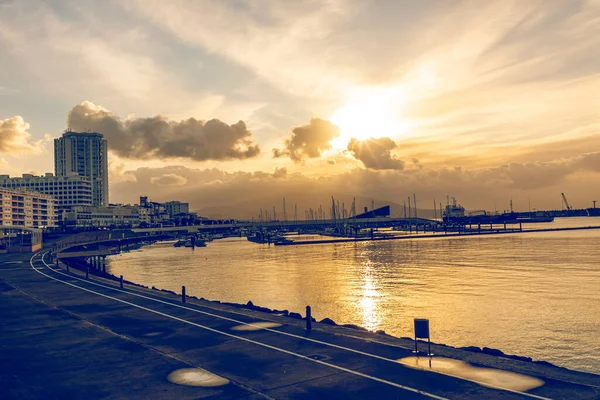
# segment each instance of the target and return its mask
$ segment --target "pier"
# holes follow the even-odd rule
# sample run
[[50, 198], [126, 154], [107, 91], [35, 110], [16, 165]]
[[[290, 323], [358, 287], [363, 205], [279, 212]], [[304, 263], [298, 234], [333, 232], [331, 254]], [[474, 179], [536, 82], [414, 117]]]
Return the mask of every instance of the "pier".
[[354, 242], [377, 241], [426, 239], [437, 238], [468, 237], [469, 236], [479, 236], [500, 235], [526, 233], [552, 232], [567, 231], [592, 230], [600, 229], [600, 226], [590, 226], [586, 227], [550, 228], [521, 229], [523, 228], [516, 229], [506, 228], [508, 229], [473, 230], [454, 232], [442, 232], [431, 234], [423, 234], [371, 237], [349, 238], [336, 238], [317, 240], [306, 240], [275, 242], [275, 245], [281, 246], [298, 245], [342, 243]]

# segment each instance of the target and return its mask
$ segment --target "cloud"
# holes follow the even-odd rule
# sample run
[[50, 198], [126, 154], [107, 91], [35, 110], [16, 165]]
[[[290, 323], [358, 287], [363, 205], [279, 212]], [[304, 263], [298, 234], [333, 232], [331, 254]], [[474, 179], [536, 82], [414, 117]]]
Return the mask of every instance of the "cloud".
[[31, 139], [31, 135], [28, 131], [30, 125], [20, 116], [15, 116], [0, 121], [0, 153], [5, 153], [12, 155], [39, 154], [44, 150], [42, 141], [33, 142]]
[[179, 186], [184, 185], [187, 181], [187, 179], [183, 177], [172, 173], [164, 174], [157, 177], [151, 177], [150, 179], [151, 183], [161, 186]]
[[275, 178], [286, 178], [288, 173], [287, 168], [283, 167], [281, 168], [276, 168], [272, 175]]
[[[112, 192], [120, 195], [119, 201], [136, 201], [140, 194], [147, 194], [158, 201], [174, 200], [189, 201], [194, 209], [212, 207], [224, 216], [235, 217], [254, 215], [242, 214], [242, 209], [233, 206], [240, 203], [248, 203], [246, 209], [253, 213], [260, 207], [270, 209], [275, 205], [279, 211], [282, 197], [286, 197], [289, 212], [297, 202], [300, 216], [307, 207], [317, 208], [329, 204], [332, 194], [345, 200], [348, 207], [353, 196], [385, 201], [391, 201], [401, 204], [406, 197], [416, 193], [421, 208], [431, 208], [434, 198], [438, 202], [448, 195], [455, 196], [468, 209], [492, 209], [495, 199], [499, 208], [508, 208], [509, 200], [513, 199], [517, 210], [527, 210], [529, 197], [534, 208], [551, 209], [560, 207], [560, 193], [565, 192], [575, 207], [590, 207], [592, 199], [598, 199], [597, 181], [600, 177], [600, 151], [546, 162], [513, 163], [498, 165], [492, 168], [470, 169], [458, 167], [433, 169], [421, 168], [398, 170], [382, 170], [355, 168], [342, 173], [325, 176], [313, 176], [301, 173], [282, 173], [283, 167], [271, 173], [261, 171], [249, 172], [227, 172], [216, 168], [208, 169], [191, 169], [184, 166], [171, 166], [159, 168], [141, 168], [125, 172], [131, 179], [127, 182], [120, 182], [111, 186]], [[156, 181], [166, 176], [177, 176], [180, 181], [186, 180], [185, 184], [156, 187]]]
[[395, 170], [402, 170], [404, 167], [404, 162], [394, 157], [390, 152], [397, 147], [396, 143], [391, 139], [387, 137], [383, 137], [381, 138], [370, 138], [362, 141], [352, 138], [348, 145], [348, 149], [356, 159], [362, 161], [365, 167], [377, 170], [386, 170], [390, 169]]
[[321, 156], [324, 151], [331, 148], [330, 141], [340, 135], [339, 128], [329, 121], [318, 118], [312, 118], [309, 124], [296, 127], [292, 129], [291, 137], [285, 141], [285, 147], [283, 150], [277, 149], [273, 149], [273, 154], [275, 158], [284, 157], [288, 157], [296, 162], [300, 162], [307, 158], [316, 158]]
[[68, 127], [75, 131], [92, 131], [102, 133], [109, 142], [109, 149], [122, 157], [137, 159], [167, 158], [188, 158], [195, 161], [245, 159], [257, 156], [260, 152], [259, 146], [253, 142], [253, 137], [243, 121], [230, 125], [217, 119], [202, 121], [191, 118], [177, 122], [160, 115], [149, 118], [135, 118], [123, 120], [108, 110], [89, 101], [85, 101], [70, 110], [68, 116]]

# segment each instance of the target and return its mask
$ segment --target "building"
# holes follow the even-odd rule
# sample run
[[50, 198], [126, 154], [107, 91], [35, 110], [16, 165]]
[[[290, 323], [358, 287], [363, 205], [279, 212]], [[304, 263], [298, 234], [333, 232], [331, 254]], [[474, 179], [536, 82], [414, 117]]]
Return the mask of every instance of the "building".
[[56, 227], [56, 222], [55, 205], [53, 197], [49, 195], [36, 192], [4, 188], [0, 188], [0, 226], [5, 227], [36, 228]]
[[55, 139], [54, 146], [55, 176], [70, 176], [74, 173], [87, 178], [91, 184], [92, 198], [92, 206], [107, 206], [109, 202], [108, 183], [108, 168], [107, 155], [108, 149], [107, 142], [100, 133], [80, 133], [68, 131], [59, 138]]
[[111, 205], [107, 207], [76, 207], [64, 213], [63, 225], [71, 227], [99, 227], [122, 228], [127, 228], [138, 227], [140, 224], [140, 208], [135, 205]]
[[47, 195], [51, 195], [54, 199], [57, 216], [61, 217], [63, 212], [77, 206], [92, 206], [92, 188], [89, 180], [74, 173], [68, 176], [55, 176], [51, 173], [47, 173], [43, 176], [37, 176], [30, 174], [23, 174], [22, 177], [10, 177], [7, 175], [0, 175], [0, 187], [39, 192]]
[[189, 203], [186, 203], [178, 201], [171, 201], [164, 203], [165, 210], [168, 215], [172, 218], [176, 215], [181, 214], [185, 214], [189, 213]]

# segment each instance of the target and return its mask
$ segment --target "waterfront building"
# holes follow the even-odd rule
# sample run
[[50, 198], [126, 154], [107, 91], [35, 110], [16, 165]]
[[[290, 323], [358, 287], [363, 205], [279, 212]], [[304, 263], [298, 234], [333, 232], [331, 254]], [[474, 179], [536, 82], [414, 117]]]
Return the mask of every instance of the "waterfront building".
[[165, 203], [164, 202], [164, 206], [166, 211], [168, 215], [172, 218], [177, 215], [182, 214], [188, 214], [189, 212], [189, 203], [177, 201], [169, 201]]
[[49, 195], [36, 192], [4, 188], [0, 188], [0, 227], [40, 228], [55, 227], [56, 225], [55, 203], [53, 197]]
[[54, 140], [54, 150], [55, 172], [56, 176], [69, 176], [75, 173], [88, 179], [91, 185], [92, 197], [92, 206], [107, 206], [109, 197], [108, 186], [108, 164], [107, 157], [108, 147], [107, 142], [100, 133], [82, 133], [67, 131], [61, 137]]
[[57, 215], [61, 217], [63, 212], [77, 206], [92, 206], [92, 188], [89, 180], [72, 172], [69, 176], [55, 176], [51, 173], [47, 173], [43, 176], [37, 176], [30, 174], [23, 174], [22, 177], [11, 177], [7, 175], [0, 175], [0, 187], [33, 191], [52, 196], [54, 199], [54, 204]]
[[107, 207], [99, 206], [101, 207], [74, 207], [70, 210], [64, 213], [63, 225], [71, 227], [109, 227], [113, 228], [136, 227], [140, 225], [140, 208], [136, 205], [122, 205], [111, 205]]

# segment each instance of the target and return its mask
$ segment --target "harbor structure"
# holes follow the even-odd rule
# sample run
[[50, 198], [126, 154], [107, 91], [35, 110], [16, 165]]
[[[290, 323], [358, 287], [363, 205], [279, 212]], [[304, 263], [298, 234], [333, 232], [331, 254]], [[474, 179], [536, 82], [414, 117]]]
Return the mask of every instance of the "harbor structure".
[[107, 157], [108, 149], [107, 140], [103, 138], [103, 134], [89, 132], [83, 133], [67, 131], [61, 137], [54, 140], [54, 150], [55, 176], [70, 176], [74, 173], [87, 178], [91, 184], [92, 200], [92, 206], [107, 206], [109, 202], [108, 175], [108, 164]]

